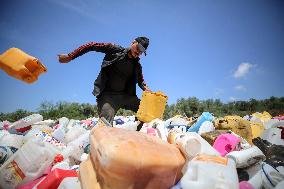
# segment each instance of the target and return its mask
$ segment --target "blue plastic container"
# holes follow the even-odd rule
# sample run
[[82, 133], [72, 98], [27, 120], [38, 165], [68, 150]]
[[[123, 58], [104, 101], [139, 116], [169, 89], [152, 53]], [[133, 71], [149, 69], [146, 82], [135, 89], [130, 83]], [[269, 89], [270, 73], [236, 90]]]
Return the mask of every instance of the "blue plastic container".
[[198, 132], [200, 127], [201, 126], [203, 122], [208, 121], [212, 121], [213, 119], [213, 117], [211, 113], [207, 112], [203, 112], [201, 116], [198, 119], [196, 123], [189, 128], [187, 132]]

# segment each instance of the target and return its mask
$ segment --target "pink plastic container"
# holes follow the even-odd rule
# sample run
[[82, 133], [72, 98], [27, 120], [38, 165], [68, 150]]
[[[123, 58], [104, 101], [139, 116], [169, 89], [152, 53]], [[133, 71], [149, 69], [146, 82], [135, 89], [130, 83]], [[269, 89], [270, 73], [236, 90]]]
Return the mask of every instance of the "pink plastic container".
[[217, 137], [213, 145], [213, 146], [220, 154], [223, 157], [230, 152], [235, 150], [235, 149], [237, 145], [240, 141], [241, 140], [237, 137], [231, 134], [222, 134]]
[[284, 116], [276, 116], [278, 117], [274, 117], [273, 119], [284, 120]]
[[154, 136], [156, 136], [156, 130], [153, 128], [147, 128], [147, 134]]
[[247, 181], [241, 181], [239, 184], [239, 188], [242, 189], [256, 189]]

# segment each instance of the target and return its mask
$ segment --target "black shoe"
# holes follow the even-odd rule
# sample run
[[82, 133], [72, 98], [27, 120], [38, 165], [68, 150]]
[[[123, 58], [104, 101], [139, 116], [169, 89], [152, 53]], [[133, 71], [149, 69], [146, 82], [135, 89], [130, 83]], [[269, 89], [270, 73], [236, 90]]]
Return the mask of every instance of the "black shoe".
[[144, 123], [145, 122], [138, 121], [140, 122], [137, 127], [137, 130], [135, 131], [140, 131]]

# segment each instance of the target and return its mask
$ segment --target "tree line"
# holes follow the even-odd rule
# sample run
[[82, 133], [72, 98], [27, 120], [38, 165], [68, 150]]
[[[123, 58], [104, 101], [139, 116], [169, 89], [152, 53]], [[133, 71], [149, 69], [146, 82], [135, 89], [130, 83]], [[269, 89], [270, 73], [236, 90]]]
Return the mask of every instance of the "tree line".
[[[225, 103], [218, 99], [214, 99], [200, 100], [196, 97], [182, 98], [178, 99], [175, 104], [167, 105], [166, 106], [163, 118], [165, 120], [172, 117], [176, 115], [180, 115], [188, 117], [197, 116], [201, 115], [203, 111], [204, 112], [209, 112], [213, 113], [216, 117], [222, 117], [226, 115], [240, 115], [238, 116], [250, 115], [255, 112], [259, 112], [268, 111], [272, 116], [276, 116], [284, 113], [284, 97], [275, 97], [273, 96], [269, 98], [261, 100], [251, 99], [247, 101], [236, 101]], [[14, 112], [8, 113], [0, 113], [0, 120], [2, 121], [7, 120], [13, 122], [25, 117], [34, 113], [38, 113], [43, 116], [44, 120], [49, 119], [55, 120], [59, 118], [64, 117], [80, 120], [86, 119], [92, 117], [98, 117], [97, 106], [87, 103], [79, 103], [61, 102], [53, 103], [45, 101], [46, 102], [42, 102], [36, 112], [31, 112], [23, 109], [19, 109]], [[134, 112], [126, 110], [120, 109], [116, 115], [121, 115], [125, 116], [130, 115], [134, 115]]]

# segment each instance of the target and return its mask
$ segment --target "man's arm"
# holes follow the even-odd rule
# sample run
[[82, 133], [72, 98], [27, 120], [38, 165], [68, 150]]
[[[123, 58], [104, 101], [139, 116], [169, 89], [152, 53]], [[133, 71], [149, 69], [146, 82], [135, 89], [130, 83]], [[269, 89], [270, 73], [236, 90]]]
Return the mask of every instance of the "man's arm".
[[72, 52], [68, 54], [62, 54], [58, 55], [59, 59], [59, 62], [63, 63], [67, 63], [76, 58], [90, 51], [92, 51], [101, 52], [106, 54], [115, 52], [121, 49], [123, 47], [109, 43], [101, 43], [91, 42], [86, 44], [85, 44], [76, 49]]
[[90, 51], [93, 51], [105, 53], [105, 54], [114, 52], [116, 50], [120, 47], [119, 46], [109, 43], [101, 43], [91, 42], [86, 44], [85, 44], [76, 49], [72, 52], [68, 54], [72, 59], [72, 60]]
[[144, 91], [146, 91], [151, 92], [150, 88], [149, 88], [144, 80], [142, 71], [142, 67], [140, 63], [138, 65], [138, 86]]

